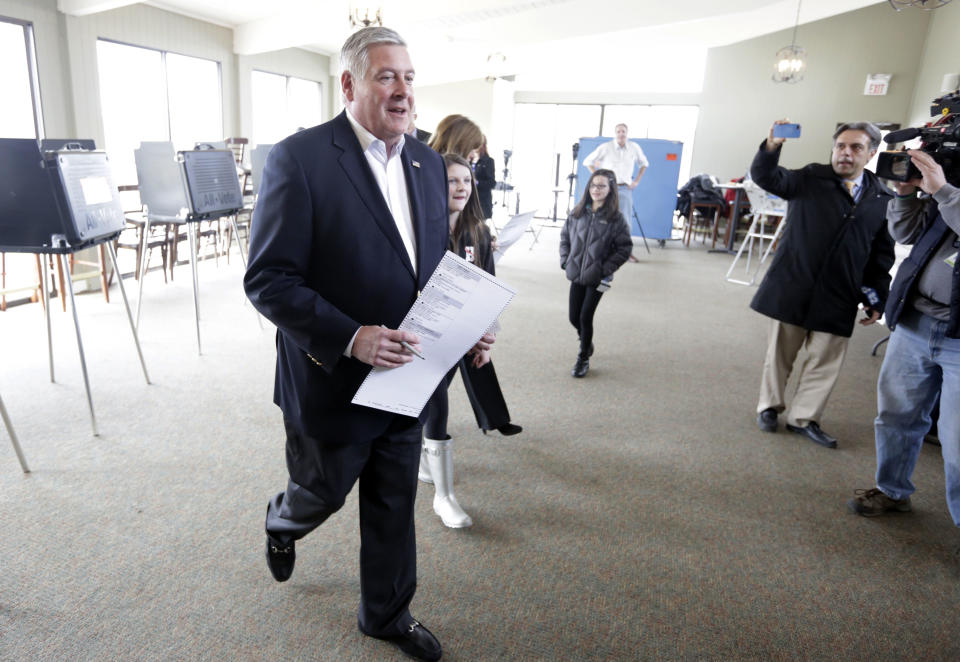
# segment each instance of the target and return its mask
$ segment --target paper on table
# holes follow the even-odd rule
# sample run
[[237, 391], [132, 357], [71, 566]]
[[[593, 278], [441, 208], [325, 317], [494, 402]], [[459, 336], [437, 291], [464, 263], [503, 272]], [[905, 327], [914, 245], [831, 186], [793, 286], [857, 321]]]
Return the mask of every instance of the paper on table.
[[535, 214], [536, 210], [513, 216], [499, 232], [497, 238], [497, 248], [494, 252], [494, 262], [498, 262], [508, 248], [518, 240], [524, 234]]
[[492, 326], [515, 294], [515, 290], [498, 279], [448, 251], [398, 328], [418, 334], [424, 360], [415, 360], [397, 368], [373, 367], [353, 398], [352, 403], [417, 417], [445, 374], [479, 339]]

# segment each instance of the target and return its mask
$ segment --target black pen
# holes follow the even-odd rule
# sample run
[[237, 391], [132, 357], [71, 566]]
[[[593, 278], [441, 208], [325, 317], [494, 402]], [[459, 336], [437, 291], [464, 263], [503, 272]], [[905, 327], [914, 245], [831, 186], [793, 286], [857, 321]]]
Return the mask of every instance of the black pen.
[[[402, 340], [399, 341], [403, 348], [407, 350], [414, 355], [420, 359], [425, 360], [425, 357], [418, 351], [411, 346], [408, 342]], [[384, 325], [379, 325], [385, 329], [388, 328]]]

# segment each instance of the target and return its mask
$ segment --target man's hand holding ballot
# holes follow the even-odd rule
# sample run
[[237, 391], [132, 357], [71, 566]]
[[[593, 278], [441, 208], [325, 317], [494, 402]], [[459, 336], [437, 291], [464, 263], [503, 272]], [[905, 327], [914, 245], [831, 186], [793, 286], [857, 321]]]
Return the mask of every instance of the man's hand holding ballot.
[[420, 339], [416, 334], [408, 331], [388, 329], [382, 326], [363, 326], [357, 331], [352, 350], [352, 357], [372, 366], [387, 368], [394, 368], [399, 367], [415, 359], [414, 353], [407, 350], [402, 343], [407, 343], [418, 352], [420, 351]]
[[[352, 403], [412, 416], [419, 416], [427, 400], [447, 371], [465, 355], [470, 356], [473, 364], [478, 367], [490, 362], [489, 350], [495, 341], [496, 320], [514, 295], [514, 290], [503, 282], [452, 253], [447, 252], [401, 324], [399, 330], [372, 328], [376, 333], [366, 334], [363, 326], [357, 335], [352, 354], [374, 366], [354, 396]], [[403, 349], [401, 341], [409, 342], [426, 360], [413, 362], [414, 354]]]

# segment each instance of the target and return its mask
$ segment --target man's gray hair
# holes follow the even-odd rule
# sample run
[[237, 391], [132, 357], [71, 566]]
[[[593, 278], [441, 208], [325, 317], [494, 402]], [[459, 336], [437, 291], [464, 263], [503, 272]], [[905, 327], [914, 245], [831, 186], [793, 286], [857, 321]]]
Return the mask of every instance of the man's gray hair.
[[406, 43], [396, 31], [383, 27], [367, 27], [359, 30], [351, 35], [344, 43], [340, 52], [340, 65], [341, 71], [349, 72], [354, 79], [360, 80], [364, 78], [369, 68], [369, 49], [377, 45], [396, 45], [406, 47]]
[[834, 142], [841, 133], [848, 130], [862, 131], [868, 135], [870, 139], [870, 149], [874, 150], [878, 149], [882, 138], [880, 130], [873, 123], [867, 122], [848, 122], [840, 125], [833, 135]]

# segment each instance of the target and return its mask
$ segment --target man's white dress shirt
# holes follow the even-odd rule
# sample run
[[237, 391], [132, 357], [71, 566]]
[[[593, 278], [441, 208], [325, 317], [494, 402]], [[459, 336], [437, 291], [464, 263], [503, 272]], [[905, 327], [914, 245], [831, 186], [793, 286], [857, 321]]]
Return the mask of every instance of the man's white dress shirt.
[[640, 168], [649, 166], [648, 160], [639, 145], [629, 140], [621, 148], [614, 139], [598, 146], [583, 162], [584, 167], [594, 166], [596, 168], [603, 168], [612, 170], [616, 176], [618, 184], [624, 184], [628, 185], [633, 183], [635, 166]]

